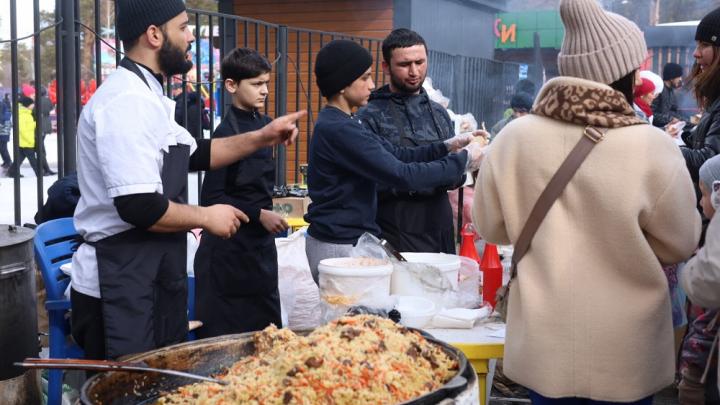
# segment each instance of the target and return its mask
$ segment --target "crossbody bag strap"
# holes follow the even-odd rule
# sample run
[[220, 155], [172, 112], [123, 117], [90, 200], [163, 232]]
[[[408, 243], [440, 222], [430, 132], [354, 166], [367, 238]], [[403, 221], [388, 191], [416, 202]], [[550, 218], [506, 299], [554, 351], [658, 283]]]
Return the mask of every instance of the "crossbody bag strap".
[[561, 165], [537, 200], [528, 218], [514, 247], [514, 252], [512, 257], [511, 280], [515, 278], [517, 271], [517, 265], [529, 249], [533, 237], [552, 206], [595, 145], [603, 139], [608, 129], [604, 128], [600, 129], [587, 125], [580, 140]]

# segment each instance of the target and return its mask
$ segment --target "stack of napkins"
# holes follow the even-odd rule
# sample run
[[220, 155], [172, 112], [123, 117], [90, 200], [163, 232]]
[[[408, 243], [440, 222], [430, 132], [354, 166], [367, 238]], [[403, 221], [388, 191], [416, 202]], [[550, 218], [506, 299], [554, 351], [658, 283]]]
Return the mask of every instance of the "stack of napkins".
[[453, 309], [443, 309], [436, 313], [431, 322], [428, 328], [449, 329], [469, 329], [473, 328], [475, 321], [490, 315], [490, 307], [486, 306], [478, 309], [452, 308]]

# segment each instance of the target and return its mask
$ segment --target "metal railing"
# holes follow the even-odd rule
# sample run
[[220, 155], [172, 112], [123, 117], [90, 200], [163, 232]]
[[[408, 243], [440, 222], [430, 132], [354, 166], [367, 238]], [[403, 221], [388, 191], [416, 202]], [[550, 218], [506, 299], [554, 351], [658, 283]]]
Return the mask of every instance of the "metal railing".
[[[271, 116], [278, 116], [290, 111], [305, 109], [309, 114], [298, 123], [300, 135], [295, 146], [275, 148], [277, 184], [301, 183], [302, 165], [307, 162], [308, 145], [314, 122], [324, 102], [315, 83], [313, 71], [316, 54], [325, 43], [338, 38], [354, 40], [370, 51], [374, 58], [374, 78], [378, 87], [387, 82], [381, 67], [381, 39], [283, 26], [240, 16], [208, 11], [189, 9], [190, 26], [194, 27], [196, 40], [193, 46], [194, 68], [187, 74], [167, 81], [167, 95], [173, 96], [173, 82], [181, 83], [182, 93], [175, 96], [187, 102], [190, 93], [196, 93], [197, 99], [208, 100], [210, 128], [214, 128], [218, 117], [223, 117], [232, 102], [219, 77], [219, 63], [225, 55], [238, 46], [255, 48], [273, 64], [269, 98], [264, 111]], [[32, 36], [35, 61], [39, 61], [49, 46], [41, 41], [42, 31], [54, 33], [55, 59], [53, 72], [42, 72], [42, 63], [35, 63], [31, 77], [19, 77], [17, 27], [17, 0], [10, 0], [11, 37], [8, 41], [11, 54], [12, 89], [19, 89], [22, 80], [35, 80], [35, 92], [38, 96], [51, 77], [55, 76], [57, 129], [57, 151], [58, 173], [60, 177], [75, 171], [75, 143], [78, 119], [83, 105], [89, 98], [95, 85], [100, 86], [104, 78], [113, 71], [122, 57], [115, 29], [114, 0], [94, 0], [91, 8], [79, 8], [80, 0], [56, 0], [54, 20], [41, 27], [39, 0], [33, 0], [34, 32]], [[510, 96], [509, 92], [517, 77], [517, 65], [449, 55], [431, 51], [429, 57], [429, 74], [435, 81], [435, 85], [453, 100], [453, 109], [458, 113], [472, 112], [479, 120], [491, 122], [500, 118]], [[189, 110], [186, 102], [181, 105], [183, 125], [196, 137], [208, 137], [211, 131], [202, 129], [202, 108]], [[17, 105], [18, 93], [12, 90], [13, 121], [13, 161], [19, 158]], [[21, 179], [16, 175], [13, 182], [14, 223], [21, 224]], [[40, 167], [43, 156], [43, 114], [37, 114], [36, 150]], [[41, 171], [37, 179], [37, 210], [43, 207], [46, 187]], [[202, 183], [202, 173], [197, 176], [198, 191]], [[487, 80], [488, 75], [499, 75], [500, 79]]]

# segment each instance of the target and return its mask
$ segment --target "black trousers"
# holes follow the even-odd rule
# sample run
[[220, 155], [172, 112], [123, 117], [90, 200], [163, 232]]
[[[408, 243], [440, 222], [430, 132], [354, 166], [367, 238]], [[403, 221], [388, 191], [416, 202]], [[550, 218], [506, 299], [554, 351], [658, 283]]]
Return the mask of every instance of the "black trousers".
[[20, 167], [26, 158], [27, 158], [36, 176], [39, 176], [38, 164], [34, 148], [19, 148], [19, 159], [11, 165], [12, 166], [8, 169], [7, 176], [13, 176], [19, 172]]
[[102, 303], [100, 299], [80, 293], [71, 288], [71, 305], [73, 310], [71, 311], [72, 335], [74, 339], [84, 351], [86, 359], [106, 359], [105, 337], [102, 308]]
[[8, 167], [12, 164], [12, 160], [8, 149], [9, 137], [5, 141], [3, 136], [0, 136], [0, 157], [2, 160], [2, 164], [4, 167]]

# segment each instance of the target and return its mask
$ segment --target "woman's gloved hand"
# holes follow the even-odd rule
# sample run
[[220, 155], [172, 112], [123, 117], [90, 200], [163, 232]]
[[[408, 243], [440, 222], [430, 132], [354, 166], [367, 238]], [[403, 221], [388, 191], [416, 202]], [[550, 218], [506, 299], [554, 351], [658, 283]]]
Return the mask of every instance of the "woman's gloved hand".
[[487, 140], [489, 139], [489, 134], [485, 131], [481, 130], [477, 130], [473, 132], [467, 132], [456, 135], [455, 136], [444, 141], [444, 142], [447, 147], [449, 152], [456, 152], [463, 148], [469, 144], [473, 141], [478, 141], [483, 144], [487, 144]]
[[477, 142], [472, 142], [463, 148], [468, 152], [468, 158], [466, 166], [466, 171], [471, 172], [479, 169], [481, 165], [485, 155], [489, 147]]

